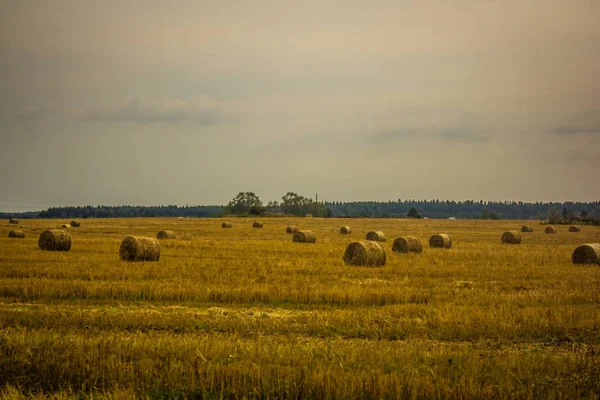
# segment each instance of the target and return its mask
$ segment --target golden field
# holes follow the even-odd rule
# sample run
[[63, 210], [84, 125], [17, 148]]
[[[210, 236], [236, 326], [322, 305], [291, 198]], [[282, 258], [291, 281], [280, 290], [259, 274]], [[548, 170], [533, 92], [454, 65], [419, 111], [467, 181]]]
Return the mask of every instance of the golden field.
[[[254, 219], [232, 218], [233, 228], [221, 229], [222, 219], [85, 219], [79, 228], [68, 228], [74, 240], [70, 252], [46, 252], [38, 249], [37, 238], [44, 229], [57, 228], [71, 220], [21, 220], [17, 226], [6, 223], [0, 227], [0, 392], [4, 398], [34, 397], [179, 398], [271, 398], [358, 399], [385, 398], [598, 398], [600, 394], [600, 265], [572, 265], [570, 256], [577, 245], [600, 241], [600, 227], [583, 226], [579, 233], [570, 233], [567, 226], [558, 226], [558, 234], [548, 235], [536, 221], [495, 221], [295, 218], [261, 219], [264, 229], [251, 228]], [[383, 268], [346, 267], [341, 259], [349, 241], [363, 240], [371, 229], [386, 233], [387, 264]], [[178, 239], [161, 241], [160, 262], [128, 263], [119, 259], [119, 245], [127, 235], [155, 236], [162, 229], [174, 230]], [[395, 237], [414, 234], [424, 242], [423, 254], [398, 254], [390, 251]], [[317, 244], [292, 243], [292, 235], [284, 233], [289, 223], [316, 233]], [[521, 245], [502, 245], [499, 239], [504, 231], [517, 230], [525, 223], [534, 227], [534, 233], [523, 233]], [[454, 241], [450, 250], [430, 249], [427, 244], [430, 235], [448, 232]], [[8, 232], [21, 226], [26, 239], [8, 238]], [[351, 225], [351, 235], [339, 235], [340, 226]]]

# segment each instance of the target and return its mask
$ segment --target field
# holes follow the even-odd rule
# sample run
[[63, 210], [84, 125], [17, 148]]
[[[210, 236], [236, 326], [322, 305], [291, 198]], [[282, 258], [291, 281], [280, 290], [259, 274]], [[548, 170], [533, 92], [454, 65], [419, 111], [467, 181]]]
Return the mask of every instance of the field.
[[[578, 244], [600, 242], [600, 227], [584, 227], [576, 234], [559, 225], [557, 234], [547, 235], [540, 224], [528, 220], [535, 232], [523, 234], [522, 245], [502, 245], [499, 238], [505, 230], [518, 229], [527, 221], [495, 221], [283, 218], [263, 219], [264, 229], [252, 229], [252, 219], [231, 219], [232, 229], [222, 229], [220, 219], [81, 219], [81, 228], [69, 228], [74, 241], [70, 252], [42, 252], [36, 242], [43, 229], [60, 226], [68, 220], [21, 220], [26, 239], [8, 239], [8, 232], [16, 227], [5, 222], [0, 228], [0, 393], [7, 398], [30, 396], [99, 396], [111, 398], [308, 398], [353, 399], [378, 398], [598, 398], [600, 394], [600, 266], [571, 264], [571, 253]], [[364, 238], [369, 230], [382, 230], [386, 235], [387, 264], [382, 268], [348, 267], [341, 261], [347, 243]], [[159, 229], [174, 229], [179, 239], [161, 242], [161, 259], [155, 263], [127, 263], [119, 260], [120, 240], [131, 234], [155, 237]], [[423, 254], [397, 254], [390, 251], [394, 237], [413, 234], [424, 241]], [[316, 232], [317, 244], [292, 243], [292, 235], [284, 233], [288, 223]], [[430, 249], [426, 240], [435, 233], [451, 233], [454, 242], [450, 250]], [[339, 235], [340, 226], [351, 225], [351, 235]]]

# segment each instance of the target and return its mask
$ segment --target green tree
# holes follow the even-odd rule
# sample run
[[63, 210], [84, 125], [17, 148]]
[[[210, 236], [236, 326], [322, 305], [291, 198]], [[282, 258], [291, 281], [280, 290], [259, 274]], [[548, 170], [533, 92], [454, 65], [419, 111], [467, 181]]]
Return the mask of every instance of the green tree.
[[259, 210], [260, 207], [263, 207], [263, 204], [259, 197], [253, 192], [240, 192], [227, 204], [227, 212], [234, 214], [250, 213], [253, 206], [255, 210]]
[[282, 197], [282, 201], [280, 204], [281, 209], [286, 213], [290, 213], [299, 216], [307, 214], [308, 209], [312, 202], [312, 200], [296, 193], [292, 192], [288, 192]]
[[414, 206], [410, 208], [407, 214], [407, 217], [410, 218], [421, 218], [421, 217], [417, 209]]
[[561, 219], [561, 215], [559, 209], [556, 207], [550, 207], [550, 208], [547, 213], [547, 220], [551, 223], [553, 223], [560, 220]]

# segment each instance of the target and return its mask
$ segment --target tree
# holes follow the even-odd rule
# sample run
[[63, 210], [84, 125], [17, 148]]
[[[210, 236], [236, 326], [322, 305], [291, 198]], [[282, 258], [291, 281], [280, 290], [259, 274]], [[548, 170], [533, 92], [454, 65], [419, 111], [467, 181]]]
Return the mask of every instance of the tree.
[[250, 213], [252, 207], [255, 207], [255, 212], [259, 207], [263, 207], [263, 204], [259, 197], [253, 192], [240, 192], [227, 204], [227, 212], [234, 214]]
[[417, 209], [414, 206], [410, 208], [407, 214], [407, 217], [410, 218], [421, 218], [420, 214], [419, 214]]
[[560, 220], [561, 219], [561, 215], [559, 209], [556, 207], [550, 207], [550, 208], [547, 213], [547, 220], [552, 223]]
[[282, 201], [280, 204], [281, 209], [286, 213], [290, 213], [298, 216], [307, 214], [308, 207], [312, 202], [312, 200], [293, 192], [289, 192], [282, 197]]

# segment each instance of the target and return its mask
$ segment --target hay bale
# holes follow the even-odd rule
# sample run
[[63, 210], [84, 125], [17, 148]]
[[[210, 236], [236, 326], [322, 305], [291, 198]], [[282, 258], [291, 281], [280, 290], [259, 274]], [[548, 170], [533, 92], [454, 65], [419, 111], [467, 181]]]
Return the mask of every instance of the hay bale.
[[9, 224], [18, 224], [19, 222], [19, 220], [11, 218], [9, 220]]
[[223, 222], [221, 226], [223, 228], [232, 228], [232, 223], [230, 222]]
[[530, 233], [533, 232], [533, 228], [530, 226], [522, 226], [521, 231], [522, 232], [526, 232]]
[[61, 224], [61, 229], [67, 229], [71, 226], [70, 225], [64, 224], [62, 226]]
[[573, 264], [600, 264], [600, 243], [592, 243], [590, 244], [585, 244], [580, 246], [575, 249], [572, 255], [572, 260]]
[[422, 243], [420, 239], [416, 237], [412, 236], [402, 236], [404, 237], [399, 237], [394, 240], [392, 248], [394, 252], [406, 253], [411, 252], [422, 253]]
[[452, 239], [450, 235], [446, 234], [438, 234], [431, 236], [429, 242], [429, 246], [432, 248], [442, 248], [447, 249], [451, 248], [452, 243]]
[[306, 214], [305, 217], [308, 218], [312, 218], [313, 217], [312, 214]]
[[158, 240], [150, 237], [129, 236], [122, 241], [119, 252], [121, 260], [126, 261], [159, 261], [160, 255], [160, 246]]
[[545, 233], [548, 234], [553, 234], [557, 233], [557, 232], [556, 228], [552, 226], [549, 226], [545, 228]]
[[17, 230], [12, 230], [14, 231], [10, 231], [8, 235], [9, 238], [24, 238], [25, 236], [23, 231]]
[[54, 229], [52, 230], [47, 230], [41, 233], [38, 241], [38, 245], [41, 250], [52, 251], [69, 251], [71, 247], [72, 240], [70, 235], [67, 231], [63, 230]]
[[340, 228], [340, 234], [351, 234], [351, 232], [352, 232], [350, 227], [348, 226], [344, 226]]
[[375, 241], [358, 241], [356, 242], [351, 242], [346, 249], [343, 258], [346, 265], [357, 266], [362, 266], [379, 267], [385, 265], [386, 261], [386, 254], [383, 245]]
[[289, 234], [298, 232], [298, 228], [295, 226], [288, 226], [286, 229], [286, 233], [288, 233]]
[[293, 238], [293, 242], [300, 243], [316, 243], [316, 238], [315, 234], [311, 231], [306, 230], [304, 231], [299, 231], [295, 232]]
[[386, 240], [386, 238], [383, 232], [379, 231], [370, 231], [366, 236], [366, 240], [372, 241], [385, 242]]
[[582, 229], [578, 226], [573, 225], [569, 227], [569, 232], [580, 232], [581, 230]]
[[255, 221], [253, 224], [253, 228], [263, 228], [263, 223], [258, 221]]
[[521, 234], [516, 231], [507, 231], [502, 234], [501, 238], [501, 242], [507, 244], [520, 244], [521, 242]]
[[173, 231], [169, 230], [161, 230], [157, 235], [157, 239], [165, 240], [172, 239], [176, 239], [176, 235]]
[[75, 221], [71, 221], [70, 223], [71, 227], [80, 227], [80, 222]]

